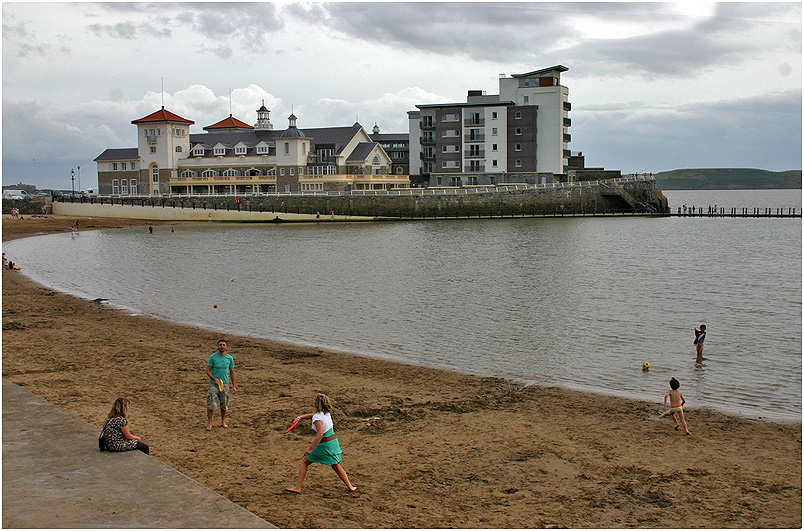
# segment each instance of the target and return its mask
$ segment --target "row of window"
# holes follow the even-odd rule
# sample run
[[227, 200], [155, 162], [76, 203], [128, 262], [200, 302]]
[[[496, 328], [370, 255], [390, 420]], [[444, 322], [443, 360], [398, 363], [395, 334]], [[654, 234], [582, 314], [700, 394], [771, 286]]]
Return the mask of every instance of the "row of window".
[[[442, 169], [455, 169], [460, 168], [460, 161], [442, 161]], [[481, 171], [483, 167], [481, 163], [483, 161], [469, 161], [469, 167], [468, 171]], [[424, 162], [422, 169], [425, 173], [431, 173], [433, 170], [433, 162]], [[519, 158], [514, 161], [514, 167], [521, 168], [522, 166], [522, 162]], [[498, 168], [498, 160], [493, 158], [491, 166], [494, 168]]]
[[128, 162], [122, 162], [118, 163], [113, 161], [111, 164], [111, 171], [118, 171], [118, 169], [122, 171], [130, 169], [131, 170], [136, 170], [136, 163], [134, 162], [126, 163]]
[[[460, 122], [460, 114], [446, 113], [441, 116], [441, 122]], [[421, 116], [421, 127], [433, 127], [433, 116]], [[468, 119], [476, 123], [480, 123], [482, 119], [481, 113], [469, 113]], [[498, 111], [491, 111], [491, 119], [494, 120], [498, 119]], [[521, 111], [516, 111], [514, 115], [515, 119], [521, 119], [522, 115]], [[525, 104], [529, 102], [529, 97], [525, 95], [524, 100]]]
[[116, 179], [112, 179], [112, 195], [138, 195], [138, 190], [137, 179], [124, 179], [120, 180]]
[[[151, 129], [143, 129], [144, 136], [150, 137], [161, 136], [161, 129], [159, 128]], [[172, 128], [173, 136], [182, 137], [186, 136], [186, 130], [178, 128]]]

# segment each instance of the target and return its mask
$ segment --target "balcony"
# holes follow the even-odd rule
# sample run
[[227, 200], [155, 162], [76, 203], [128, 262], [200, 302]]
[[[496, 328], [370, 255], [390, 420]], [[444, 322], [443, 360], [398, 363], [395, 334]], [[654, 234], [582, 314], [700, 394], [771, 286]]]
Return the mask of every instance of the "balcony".
[[480, 134], [474, 133], [476, 134], [466, 134], [464, 138], [465, 142], [484, 142], [485, 140], [485, 134], [481, 133]]
[[435, 129], [435, 124], [431, 121], [420, 121], [419, 125], [421, 130], [434, 129]]
[[154, 135], [146, 135], [146, 139], [147, 143], [152, 144], [156, 144], [157, 142], [157, 137]]
[[433, 161], [436, 159], [435, 154], [434, 152], [424, 152], [419, 154], [421, 160], [429, 161]]
[[572, 103], [564, 101], [566, 102], [563, 102], [563, 110], [568, 111], [572, 110], [571, 109], [571, 104]]
[[485, 172], [485, 164], [470, 164], [470, 165], [466, 167], [466, 172]]
[[571, 119], [569, 118], [563, 118], [563, 126], [566, 127], [570, 127], [571, 125]]
[[468, 118], [464, 119], [464, 126], [469, 127], [480, 126], [484, 126], [485, 124], [485, 119], [482, 117], [478, 118]]
[[566, 133], [564, 134], [563, 135], [563, 142], [569, 143], [570, 141], [571, 143], [571, 135]]
[[420, 137], [420, 143], [423, 145], [430, 145], [435, 144], [435, 140], [434, 137], [427, 136], [429, 137]]
[[464, 153], [464, 157], [468, 159], [477, 158], [484, 158], [485, 156], [485, 150], [481, 149], [482, 150], [473, 150], [469, 149], [471, 150], [466, 150]]

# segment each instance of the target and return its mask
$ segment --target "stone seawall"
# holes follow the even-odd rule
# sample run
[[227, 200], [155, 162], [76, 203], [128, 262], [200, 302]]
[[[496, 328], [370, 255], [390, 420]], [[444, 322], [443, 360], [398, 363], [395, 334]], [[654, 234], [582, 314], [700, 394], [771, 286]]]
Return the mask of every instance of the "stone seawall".
[[218, 220], [269, 221], [277, 216], [285, 221], [291, 215], [332, 217], [408, 218], [569, 214], [620, 213], [667, 213], [667, 201], [652, 179], [618, 179], [583, 183], [561, 183], [545, 186], [514, 186], [491, 188], [419, 189], [389, 192], [357, 191], [332, 194], [305, 194], [246, 196], [146, 197], [138, 198], [86, 198], [78, 202], [59, 202], [54, 205], [53, 213], [69, 215], [89, 215], [115, 217], [139, 217], [143, 219], [204, 220], [211, 218]]

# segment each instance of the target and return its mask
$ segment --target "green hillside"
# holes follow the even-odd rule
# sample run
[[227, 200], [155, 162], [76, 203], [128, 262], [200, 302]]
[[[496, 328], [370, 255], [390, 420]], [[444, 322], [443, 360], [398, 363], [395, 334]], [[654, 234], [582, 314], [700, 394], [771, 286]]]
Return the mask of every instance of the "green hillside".
[[658, 188], [667, 190], [692, 189], [802, 189], [802, 170], [792, 170], [777, 172], [747, 168], [707, 168], [705, 169], [680, 169], [655, 174]]

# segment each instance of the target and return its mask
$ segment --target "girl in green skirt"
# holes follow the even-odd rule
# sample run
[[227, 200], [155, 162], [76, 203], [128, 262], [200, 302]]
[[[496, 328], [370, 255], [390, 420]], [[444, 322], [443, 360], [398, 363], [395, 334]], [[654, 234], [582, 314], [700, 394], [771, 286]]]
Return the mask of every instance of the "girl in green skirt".
[[319, 393], [314, 400], [314, 408], [316, 412], [295, 417], [296, 421], [311, 418], [316, 435], [312, 443], [305, 452], [300, 465], [297, 481], [295, 487], [285, 489], [289, 492], [300, 494], [303, 481], [306, 475], [310, 464], [315, 463], [330, 465], [347, 487], [351, 493], [358, 489], [351, 484], [345, 471], [340, 465], [342, 452], [334, 431], [334, 427], [331, 415], [332, 408], [328, 397]]

